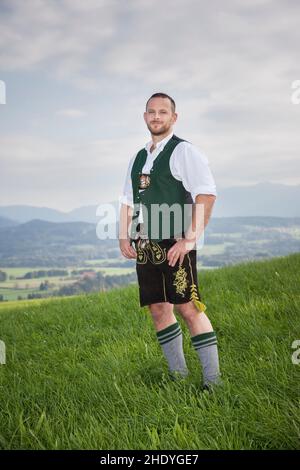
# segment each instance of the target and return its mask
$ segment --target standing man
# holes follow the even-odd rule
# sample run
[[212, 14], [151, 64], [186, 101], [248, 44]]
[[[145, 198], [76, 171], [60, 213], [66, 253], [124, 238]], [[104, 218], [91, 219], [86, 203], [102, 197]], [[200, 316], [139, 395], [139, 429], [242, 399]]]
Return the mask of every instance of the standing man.
[[186, 323], [191, 335], [191, 340], [201, 362], [204, 380], [204, 389], [210, 389], [214, 385], [221, 383], [216, 335], [210, 321], [205, 313], [206, 307], [201, 301], [198, 285], [196, 262], [196, 244], [209, 220], [216, 197], [216, 188], [207, 158], [192, 144], [174, 135], [173, 126], [177, 119], [174, 100], [165, 93], [155, 93], [147, 100], [144, 120], [151, 134], [151, 141], [130, 160], [121, 201], [119, 243], [123, 256], [129, 259], [136, 258], [136, 267], [139, 286], [140, 306], [148, 306], [152, 316], [157, 337], [167, 361], [171, 378], [177, 379], [189, 375], [183, 351], [182, 331], [173, 311], [174, 306]]

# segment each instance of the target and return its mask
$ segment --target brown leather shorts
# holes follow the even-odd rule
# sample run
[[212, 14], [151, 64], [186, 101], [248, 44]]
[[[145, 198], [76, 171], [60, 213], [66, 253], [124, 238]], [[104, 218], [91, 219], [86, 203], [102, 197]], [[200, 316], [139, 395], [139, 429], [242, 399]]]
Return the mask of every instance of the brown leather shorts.
[[139, 238], [133, 241], [137, 253], [136, 264], [136, 268], [139, 286], [140, 303], [141, 307], [155, 303], [166, 302], [174, 304], [181, 304], [193, 301], [199, 311], [205, 311], [206, 307], [202, 302], [198, 286], [198, 279], [196, 265], [196, 249], [192, 250], [185, 255], [182, 265], [179, 265], [179, 259], [174, 267], [168, 265], [167, 254], [170, 248], [176, 243], [176, 239], [167, 239], [157, 242], [143, 240]]

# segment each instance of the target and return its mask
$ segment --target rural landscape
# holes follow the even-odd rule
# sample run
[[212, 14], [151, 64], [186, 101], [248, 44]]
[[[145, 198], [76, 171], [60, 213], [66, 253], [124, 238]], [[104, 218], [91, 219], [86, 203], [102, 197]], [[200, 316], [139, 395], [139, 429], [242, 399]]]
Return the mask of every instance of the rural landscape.
[[[100, 240], [97, 236], [96, 229], [98, 224], [84, 221], [57, 222], [39, 219], [17, 222], [1, 215], [0, 207], [0, 301], [32, 299], [53, 296], [67, 296], [81, 293], [103, 291], [137, 282], [134, 260], [129, 260], [121, 256], [117, 239], [118, 225], [113, 228], [117, 238]], [[300, 251], [300, 217], [247, 216], [249, 217], [212, 217], [197, 249], [197, 265], [200, 272], [251, 260], [262, 260]]]
[[167, 365], [163, 360], [147, 308], [139, 306], [135, 262], [121, 257], [117, 239], [98, 240], [93, 213], [81, 220], [55, 220], [58, 214], [50, 215], [37, 208], [14, 208], [14, 215], [22, 214], [20, 219], [7, 217], [7, 208], [0, 217], [0, 301], [2, 360], [0, 371], [1, 412], [0, 419], [0, 449], [193, 449], [204, 450], [249, 449], [253, 450], [294, 449], [299, 448], [299, 375], [300, 349], [295, 350], [299, 336], [300, 294], [300, 217], [262, 216], [240, 216], [212, 217], [197, 252], [198, 281], [207, 312], [215, 327], [218, 339], [223, 386], [211, 395], [201, 392], [202, 372], [191, 343], [188, 330], [182, 319], [178, 317], [183, 332], [184, 348], [190, 373], [183, 383], [169, 381]]

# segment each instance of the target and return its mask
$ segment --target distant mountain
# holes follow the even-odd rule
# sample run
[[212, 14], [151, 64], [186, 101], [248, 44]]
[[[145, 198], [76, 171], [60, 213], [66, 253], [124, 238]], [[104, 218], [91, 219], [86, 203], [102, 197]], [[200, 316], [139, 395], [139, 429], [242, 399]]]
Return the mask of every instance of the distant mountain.
[[219, 190], [217, 199], [213, 209], [213, 217], [261, 216], [288, 217], [300, 217], [300, 185], [292, 186], [266, 182], [257, 184], [253, 186], [237, 187], [233, 187]]
[[[101, 217], [100, 215], [96, 216], [98, 206], [97, 205], [93, 205], [85, 206], [78, 208], [74, 209], [68, 213], [68, 220], [73, 221], [82, 221], [92, 223], [96, 223], [100, 221], [104, 216], [105, 215], [104, 213]], [[118, 215], [119, 206], [118, 202], [114, 201], [115, 202], [109, 203], [113, 205], [116, 212]], [[112, 219], [111, 222], [115, 222]]]
[[18, 225], [18, 222], [14, 220], [4, 217], [0, 216], [0, 229], [2, 228], [15, 226]]
[[[0, 206], [0, 217], [13, 219], [17, 223], [25, 223], [35, 219], [51, 222], [77, 222], [98, 223], [104, 216], [96, 216], [98, 205], [83, 206], [72, 210], [69, 212], [63, 212], [55, 209], [44, 207], [38, 207], [26, 205], [12, 205], [10, 206]], [[118, 202], [115, 201], [111, 203], [114, 207], [117, 214], [118, 212]]]
[[[106, 260], [118, 259], [124, 262], [120, 252], [117, 236], [117, 229], [111, 239], [99, 238], [99, 231], [96, 231], [96, 224], [83, 222], [63, 222], [57, 223], [34, 219], [28, 222], [14, 226], [0, 228], [0, 266], [51, 266], [56, 267], [80, 265], [86, 261], [99, 259]], [[250, 259], [285, 255], [291, 252], [300, 252], [300, 218], [274, 217], [259, 217], [213, 218], [208, 225], [205, 234], [205, 243], [206, 251], [199, 252], [201, 262], [206, 266], [219, 266], [231, 263], [235, 263], [245, 259]]]
[[102, 240], [97, 237], [96, 228], [95, 224], [80, 222], [62, 222], [56, 223], [35, 219], [28, 222], [11, 227], [2, 228], [0, 231], [0, 262], [3, 266], [7, 261], [11, 266], [20, 264], [30, 266], [38, 264], [41, 266], [63, 266], [85, 261], [86, 259], [105, 258], [109, 252], [110, 247], [116, 250], [117, 245], [115, 240]]
[[87, 224], [83, 222], [59, 223], [50, 222], [37, 219], [31, 221], [1, 230], [0, 235], [1, 253], [13, 252], [15, 254], [21, 254], [23, 250], [30, 249], [34, 246], [39, 248], [43, 247], [58, 246], [62, 242], [71, 244], [74, 243], [93, 243], [97, 240], [94, 224]]
[[[292, 186], [266, 182], [250, 186], [240, 186], [222, 189], [218, 189], [218, 196], [215, 204], [213, 210], [212, 218], [219, 217], [237, 217], [262, 216], [285, 217], [300, 217], [300, 185]], [[21, 223], [27, 222], [33, 219], [45, 220], [51, 222], [70, 222], [81, 221], [95, 224], [101, 220], [101, 216], [96, 216], [98, 205], [92, 205], [79, 207], [67, 212], [57, 210], [46, 207], [38, 207], [26, 205], [12, 205], [10, 206], [0, 206], [0, 217], [8, 218]], [[117, 200], [112, 202], [117, 214], [119, 205]]]
[[27, 205], [12, 205], [8, 206], [0, 206], [0, 216], [9, 218], [19, 222], [20, 223], [24, 223], [34, 219], [39, 219], [48, 221], [53, 222], [64, 222], [68, 219], [68, 215], [58, 210], [46, 207], [39, 207]]

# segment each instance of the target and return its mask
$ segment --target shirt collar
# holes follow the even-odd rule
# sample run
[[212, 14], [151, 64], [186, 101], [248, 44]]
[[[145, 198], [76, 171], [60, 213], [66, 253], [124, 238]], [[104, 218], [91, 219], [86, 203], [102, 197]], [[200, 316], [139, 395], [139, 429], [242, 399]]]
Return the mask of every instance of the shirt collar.
[[[172, 137], [174, 133], [175, 132], [172, 132], [169, 134], [162, 140], [157, 143], [156, 146], [155, 150], [157, 151], [159, 149], [161, 152], [167, 143]], [[151, 140], [145, 145], [145, 149], [146, 149], [148, 153], [150, 153], [150, 149], [153, 143], [153, 141]]]

